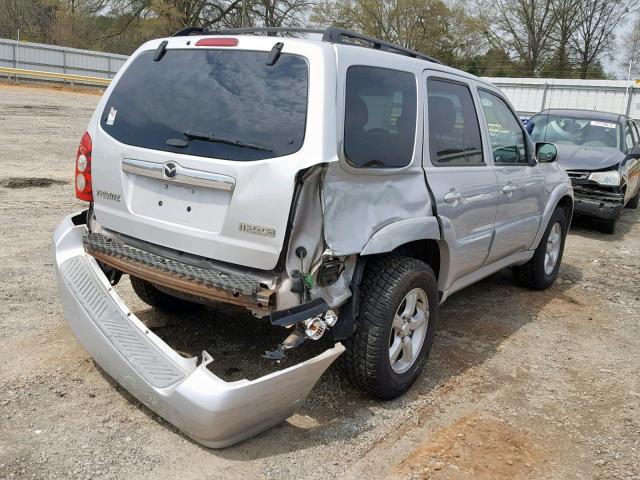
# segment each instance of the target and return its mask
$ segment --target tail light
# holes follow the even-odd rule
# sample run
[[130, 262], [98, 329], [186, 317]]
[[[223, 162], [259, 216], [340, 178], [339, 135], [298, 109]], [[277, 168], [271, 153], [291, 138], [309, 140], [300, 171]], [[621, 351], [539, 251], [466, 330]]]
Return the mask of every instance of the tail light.
[[91, 173], [92, 141], [90, 136], [86, 131], [82, 137], [77, 153], [76, 159], [75, 178], [75, 187], [76, 197], [81, 200], [91, 202], [93, 201]]

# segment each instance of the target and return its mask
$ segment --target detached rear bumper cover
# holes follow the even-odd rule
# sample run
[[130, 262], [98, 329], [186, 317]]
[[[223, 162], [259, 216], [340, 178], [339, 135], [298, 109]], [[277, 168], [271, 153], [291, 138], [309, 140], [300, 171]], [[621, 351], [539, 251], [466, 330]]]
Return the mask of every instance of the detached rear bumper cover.
[[93, 258], [84, 253], [83, 244], [84, 225], [74, 226], [70, 215], [59, 225], [54, 234], [55, 266], [59, 289], [65, 315], [77, 339], [104, 370], [140, 401], [198, 442], [209, 447], [220, 448], [231, 445], [254, 435], [288, 418], [306, 397], [321, 375], [345, 349], [340, 343], [320, 355], [297, 365], [252, 381], [244, 380], [228, 383], [217, 377], [205, 367], [213, 359], [203, 351], [203, 360], [198, 366], [196, 358], [183, 358], [148, 329], [127, 307], [110, 285]]

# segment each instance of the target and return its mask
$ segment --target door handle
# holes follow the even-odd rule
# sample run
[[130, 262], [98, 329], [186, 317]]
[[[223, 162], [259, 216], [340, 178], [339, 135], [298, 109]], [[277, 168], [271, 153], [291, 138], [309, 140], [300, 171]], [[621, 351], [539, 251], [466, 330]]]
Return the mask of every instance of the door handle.
[[513, 194], [517, 189], [517, 187], [511, 184], [506, 184], [502, 189], [502, 193], [509, 197], [511, 197]]
[[451, 190], [444, 195], [444, 201], [449, 204], [453, 204], [457, 202], [462, 200], [463, 196], [461, 193], [454, 191], [456, 190]]

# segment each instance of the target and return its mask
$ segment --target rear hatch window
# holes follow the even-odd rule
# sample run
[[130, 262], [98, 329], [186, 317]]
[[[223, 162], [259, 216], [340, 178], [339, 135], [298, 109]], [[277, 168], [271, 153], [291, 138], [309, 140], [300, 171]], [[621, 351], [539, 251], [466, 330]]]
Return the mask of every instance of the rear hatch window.
[[129, 145], [184, 154], [240, 161], [258, 160], [289, 155], [300, 149], [303, 144], [306, 120], [308, 89], [308, 65], [303, 57], [284, 53], [273, 66], [266, 66], [267, 52], [233, 50], [187, 49], [170, 49], [160, 61], [153, 61], [154, 51], [143, 52], [131, 63], [111, 93], [101, 117], [101, 125], [104, 131], [119, 141]]

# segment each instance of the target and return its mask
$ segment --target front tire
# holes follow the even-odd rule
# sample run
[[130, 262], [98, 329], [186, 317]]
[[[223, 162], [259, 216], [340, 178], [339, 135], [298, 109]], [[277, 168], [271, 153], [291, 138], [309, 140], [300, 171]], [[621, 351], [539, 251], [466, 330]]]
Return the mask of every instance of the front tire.
[[439, 311], [439, 300], [436, 277], [428, 265], [416, 259], [398, 256], [386, 256], [371, 259], [367, 265], [360, 288], [360, 308], [359, 323], [355, 333], [346, 343], [345, 366], [348, 377], [358, 387], [382, 399], [392, 399], [406, 392], [419, 376], [431, 349]]
[[617, 219], [613, 219], [611, 220], [604, 220], [600, 222], [600, 228], [603, 233], [610, 234], [614, 234], [616, 230]]
[[566, 212], [558, 206], [552, 215], [545, 232], [532, 258], [526, 264], [519, 266], [513, 268], [514, 277], [517, 283], [521, 285], [532, 289], [541, 290], [548, 288], [554, 282], [557, 277], [562, 258], [568, 227], [568, 222]]
[[626, 206], [626, 208], [633, 209], [637, 209], [639, 205], [640, 201], [640, 191], [638, 191], [635, 196], [630, 199]]

